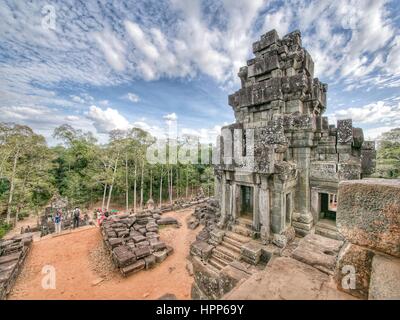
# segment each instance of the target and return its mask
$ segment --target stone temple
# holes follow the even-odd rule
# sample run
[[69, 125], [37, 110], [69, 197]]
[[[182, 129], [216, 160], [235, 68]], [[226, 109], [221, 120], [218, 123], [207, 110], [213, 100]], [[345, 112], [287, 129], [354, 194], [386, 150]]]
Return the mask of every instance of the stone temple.
[[[218, 159], [219, 163], [215, 165], [216, 181], [216, 196], [221, 206], [220, 228], [231, 230], [236, 233], [261, 239], [265, 245], [270, 242], [285, 243], [295, 235], [304, 236], [315, 229], [315, 233], [334, 238], [341, 238], [335, 227], [338, 184], [342, 180], [360, 179], [373, 172], [375, 163], [375, 151], [374, 142], [364, 141], [362, 129], [353, 127], [351, 119], [338, 120], [336, 125], [330, 125], [327, 117], [323, 115], [327, 107], [327, 85], [314, 78], [314, 63], [310, 54], [302, 45], [300, 31], [294, 31], [280, 39], [276, 31], [272, 30], [261, 36], [260, 40], [252, 44], [255, 57], [247, 61], [247, 65], [241, 68], [238, 74], [241, 81], [241, 88], [229, 96], [229, 104], [233, 109], [236, 119], [235, 123], [224, 127], [217, 143], [219, 152]], [[237, 162], [235, 157], [239, 154], [245, 161]]]

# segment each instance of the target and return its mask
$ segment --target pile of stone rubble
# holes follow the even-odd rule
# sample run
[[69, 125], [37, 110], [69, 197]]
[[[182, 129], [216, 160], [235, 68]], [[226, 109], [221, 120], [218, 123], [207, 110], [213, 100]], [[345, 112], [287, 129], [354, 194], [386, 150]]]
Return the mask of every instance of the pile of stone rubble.
[[0, 300], [5, 299], [8, 294], [11, 290], [22, 267], [24, 261], [30, 248], [32, 241], [32, 234], [23, 234], [15, 236], [11, 239], [7, 240], [0, 240]]
[[106, 245], [110, 250], [113, 261], [124, 276], [137, 272], [143, 269], [149, 269], [166, 259], [168, 255], [172, 254], [173, 248], [167, 245], [161, 240], [158, 232], [160, 225], [178, 225], [178, 221], [170, 217], [162, 217], [159, 210], [152, 210], [143, 212], [136, 214], [120, 214], [111, 216], [102, 222], [102, 234]]
[[188, 200], [183, 200], [181, 199], [175, 200], [172, 204], [168, 205], [163, 205], [161, 209], [161, 213], [183, 209], [200, 204], [206, 202], [209, 198], [203, 196], [203, 195], [199, 195], [195, 197], [187, 201]]
[[197, 240], [201, 240], [205, 241], [209, 238], [209, 234], [211, 230], [213, 230], [218, 221], [220, 214], [220, 209], [218, 201], [213, 198], [209, 198], [204, 202], [197, 206], [196, 207], [191, 218], [188, 221], [188, 227], [191, 229], [195, 229], [200, 225], [204, 226], [197, 236]]

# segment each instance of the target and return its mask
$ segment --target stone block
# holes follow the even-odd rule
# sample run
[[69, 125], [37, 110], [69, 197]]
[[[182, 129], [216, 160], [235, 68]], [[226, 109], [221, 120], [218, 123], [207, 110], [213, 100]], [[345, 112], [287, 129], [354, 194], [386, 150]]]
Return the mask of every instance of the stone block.
[[368, 299], [373, 300], [400, 300], [400, 259], [389, 256], [376, 254], [372, 260], [371, 275], [370, 282]]
[[166, 246], [167, 256], [168, 256], [172, 255], [174, 251], [173, 247], [172, 247], [168, 245]]
[[133, 251], [137, 258], [138, 259], [144, 258], [145, 257], [151, 254], [151, 250], [150, 246], [144, 246], [146, 247], [136, 248]]
[[129, 237], [136, 243], [141, 242], [146, 240], [146, 237], [141, 234], [140, 235], [136, 235]]
[[343, 241], [334, 240], [319, 235], [313, 234], [309, 234], [300, 240], [298, 245], [292, 253], [292, 257], [302, 262], [312, 266], [328, 274], [332, 274], [335, 268], [337, 255], [338, 255], [339, 251], [343, 244]]
[[154, 257], [155, 255], [156, 261], [157, 263], [161, 263], [163, 261], [167, 258], [167, 251], [166, 249], [164, 250], [158, 251], [153, 253]]
[[378, 179], [365, 179], [361, 180], [345, 181], [340, 182], [338, 196], [339, 199], [336, 217], [336, 221], [339, 232], [343, 235], [345, 239], [355, 244], [392, 255], [396, 257], [400, 257], [400, 180], [396, 179], [392, 180]]
[[214, 246], [211, 245], [204, 241], [196, 241], [192, 243], [190, 249], [190, 254], [193, 255], [198, 256], [203, 259], [206, 260], [210, 257]]
[[[352, 295], [364, 299], [368, 297], [369, 286], [370, 280], [372, 261], [374, 254], [371, 250], [350, 243], [346, 243], [342, 248], [339, 253], [336, 266], [334, 278], [339, 289]], [[354, 270], [355, 274], [353, 276], [352, 274]], [[355, 280], [354, 283], [351, 281]]]
[[116, 248], [118, 246], [122, 245], [124, 242], [124, 240], [120, 238], [110, 238], [109, 237], [108, 242], [111, 247], [112, 248]]
[[338, 166], [338, 176], [340, 181], [345, 180], [356, 180], [361, 178], [361, 162], [356, 163], [352, 161], [351, 162], [339, 163]]
[[146, 234], [146, 238], [149, 239], [159, 239], [159, 237], [160, 237], [158, 233], [154, 232], [147, 232]]
[[144, 269], [145, 267], [145, 263], [144, 259], [141, 259], [126, 267], [120, 269], [120, 270], [124, 277], [125, 276], [137, 272]]
[[351, 119], [348, 119], [344, 120], [338, 120], [337, 123], [337, 142], [340, 144], [346, 144], [350, 143], [351, 144], [353, 140], [353, 132], [352, 121]]
[[260, 40], [253, 43], [253, 53], [255, 53], [265, 49], [274, 44], [276, 44], [279, 39], [278, 32], [277, 34], [276, 30], [272, 30], [261, 36]]
[[148, 241], [142, 241], [137, 243], [136, 242], [135, 247], [139, 248], [143, 247], [147, 247], [150, 246], [150, 242]]
[[365, 175], [370, 175], [375, 172], [376, 166], [376, 150], [362, 149], [361, 152], [361, 166], [362, 174]]
[[151, 245], [152, 250], [154, 251], [158, 251], [166, 249], [167, 246], [166, 245], [163, 241], [156, 241], [158, 242], [153, 242]]
[[145, 267], [146, 269], [150, 269], [154, 267], [156, 264], [156, 257], [152, 254], [150, 255], [145, 257], [144, 259], [145, 263]]
[[131, 264], [136, 261], [136, 257], [134, 253], [132, 252], [130, 247], [126, 245], [121, 245], [113, 249], [113, 259], [118, 267], [125, 267]]
[[261, 253], [262, 245], [259, 243], [252, 241], [251, 240], [250, 242], [243, 244], [241, 248], [241, 253], [240, 257], [245, 261], [251, 264], [256, 265], [259, 263], [261, 257]]
[[163, 217], [157, 221], [157, 224], [160, 225], [167, 225], [178, 224], [178, 222], [175, 218], [169, 217]]

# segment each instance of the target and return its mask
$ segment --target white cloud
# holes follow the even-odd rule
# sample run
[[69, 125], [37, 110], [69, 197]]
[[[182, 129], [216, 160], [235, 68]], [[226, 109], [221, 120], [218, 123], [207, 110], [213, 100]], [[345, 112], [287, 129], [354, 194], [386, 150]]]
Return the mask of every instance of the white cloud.
[[390, 126], [381, 126], [383, 127], [379, 127], [368, 129], [364, 129], [364, 139], [367, 140], [376, 140], [380, 137], [382, 133], [389, 131], [395, 128], [396, 127]]
[[66, 120], [70, 122], [75, 122], [81, 119], [80, 118], [80, 117], [72, 115], [68, 115], [65, 117], [65, 121]]
[[85, 102], [86, 101], [82, 98], [76, 95], [72, 95], [70, 96], [73, 101], [80, 104], [84, 104]]
[[131, 126], [126, 118], [119, 113], [117, 109], [108, 108], [104, 110], [93, 105], [92, 105], [87, 113], [87, 118], [93, 121], [93, 125], [99, 133], [106, 133], [110, 131], [115, 129], [126, 130], [132, 127]]
[[134, 103], [140, 102], [139, 101], [140, 99], [138, 95], [134, 93], [128, 93], [126, 96], [127, 99]]
[[331, 114], [332, 119], [340, 119], [351, 118], [355, 122], [362, 124], [381, 123], [400, 123], [400, 103], [394, 105], [390, 105], [383, 101], [379, 101], [360, 107], [351, 107], [344, 109], [338, 110]]
[[173, 112], [173, 113], [168, 114], [163, 116], [163, 119], [170, 121], [177, 121], [178, 117], [177, 117], [176, 113]]
[[93, 34], [94, 38], [97, 42], [105, 57], [108, 63], [117, 71], [123, 71], [125, 68], [125, 48], [122, 42], [113, 34], [109, 31], [102, 32], [98, 32]]

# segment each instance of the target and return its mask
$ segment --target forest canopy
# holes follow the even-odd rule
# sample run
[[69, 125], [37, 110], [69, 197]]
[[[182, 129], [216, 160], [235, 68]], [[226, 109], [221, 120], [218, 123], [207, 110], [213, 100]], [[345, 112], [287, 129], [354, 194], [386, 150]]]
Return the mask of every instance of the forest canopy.
[[[108, 144], [100, 144], [92, 133], [75, 129], [69, 125], [63, 125], [54, 129], [53, 136], [60, 144], [49, 148], [44, 137], [36, 133], [27, 126], [10, 123], [0, 123], [0, 216], [8, 224], [16, 221], [21, 217], [34, 213], [39, 214], [54, 195], [66, 197], [71, 205], [77, 205], [89, 208], [96, 204], [106, 209], [111, 209], [114, 204], [127, 210], [137, 210], [143, 207], [150, 198], [157, 204], [167, 201], [172, 203], [177, 198], [189, 198], [197, 194], [201, 188], [205, 194], [213, 194], [213, 170], [209, 164], [167, 164], [150, 164], [146, 158], [147, 149], [157, 140], [150, 133], [138, 128], [132, 128], [124, 131], [116, 130], [109, 132]], [[177, 141], [178, 148], [182, 141]]]

